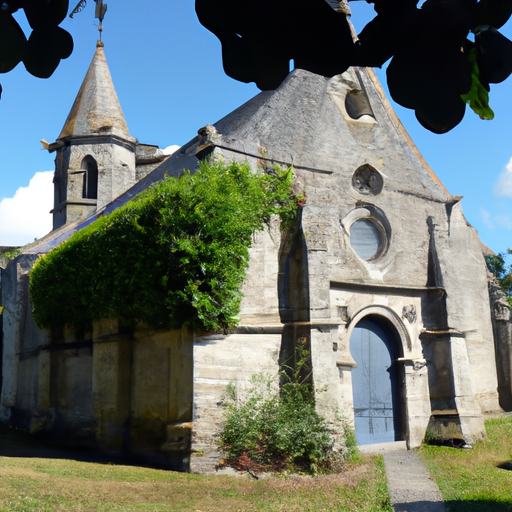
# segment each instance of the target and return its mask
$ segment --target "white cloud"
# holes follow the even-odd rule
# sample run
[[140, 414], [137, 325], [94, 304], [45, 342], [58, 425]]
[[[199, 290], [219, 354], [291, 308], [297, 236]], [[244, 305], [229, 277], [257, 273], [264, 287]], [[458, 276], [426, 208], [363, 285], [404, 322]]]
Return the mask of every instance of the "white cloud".
[[167, 156], [167, 155], [171, 155], [181, 147], [177, 145], [171, 145], [162, 150], [162, 153]]
[[494, 229], [494, 224], [491, 219], [491, 213], [486, 210], [482, 207], [480, 209], [482, 217], [482, 221], [485, 226], [490, 229]]
[[17, 246], [26, 244], [48, 233], [52, 228], [52, 217], [49, 212], [53, 207], [53, 171], [35, 173], [27, 187], [20, 187], [12, 198], [5, 198], [0, 201], [0, 246]]
[[480, 210], [482, 218], [482, 222], [487, 229], [493, 230], [496, 228], [501, 229], [512, 230], [512, 216], [503, 214], [497, 214], [491, 215], [485, 208], [481, 207]]
[[508, 230], [512, 230], [512, 220], [510, 216], [506, 215], [496, 215], [494, 218], [495, 223], [499, 226], [504, 228]]
[[512, 157], [504, 170], [499, 176], [494, 188], [494, 192], [495, 196], [502, 197], [507, 197], [512, 198]]

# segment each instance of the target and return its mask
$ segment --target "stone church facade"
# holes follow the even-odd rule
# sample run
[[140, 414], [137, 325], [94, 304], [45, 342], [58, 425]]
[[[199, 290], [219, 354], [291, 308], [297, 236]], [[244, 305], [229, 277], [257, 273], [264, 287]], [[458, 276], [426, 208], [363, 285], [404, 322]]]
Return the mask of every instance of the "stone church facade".
[[[214, 440], [223, 419], [219, 403], [230, 380], [242, 388], [254, 372], [277, 373], [284, 357], [300, 342], [310, 349], [317, 409], [329, 419], [341, 414], [354, 425], [357, 439], [362, 446], [399, 441], [411, 449], [420, 445], [427, 431], [470, 444], [485, 437], [484, 414], [512, 409], [510, 310], [497, 289], [490, 287], [479, 236], [464, 218], [459, 197], [450, 195], [419, 153], [390, 106], [372, 69], [352, 68], [332, 80], [296, 69], [276, 91], [263, 92], [213, 125], [200, 129], [197, 136], [169, 157], [153, 146], [140, 144], [129, 133], [108, 70], [101, 43], [58, 140], [47, 148], [56, 154], [54, 231], [23, 249], [21, 254], [1, 270], [3, 335], [1, 358], [0, 420], [7, 424], [97, 447], [112, 454], [128, 453], [143, 460], [184, 470], [203, 471], [213, 468], [220, 457]], [[276, 220], [267, 232], [254, 234], [239, 327], [227, 334], [182, 331], [154, 332], [140, 325], [134, 332], [122, 332], [115, 318], [95, 323], [89, 332], [39, 330], [32, 319], [27, 277], [35, 260], [102, 215], [108, 214], [166, 175], [177, 176], [185, 169], [195, 170], [203, 158], [246, 161], [255, 167], [273, 164], [293, 167], [308, 199], [291, 231], [281, 232]]]

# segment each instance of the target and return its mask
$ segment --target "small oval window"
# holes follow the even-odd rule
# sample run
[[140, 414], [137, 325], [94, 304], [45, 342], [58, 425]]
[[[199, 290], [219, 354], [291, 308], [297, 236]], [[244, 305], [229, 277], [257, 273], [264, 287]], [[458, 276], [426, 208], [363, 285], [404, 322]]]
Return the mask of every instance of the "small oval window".
[[382, 236], [381, 232], [375, 223], [367, 219], [359, 219], [353, 223], [350, 229], [350, 244], [358, 256], [366, 261], [377, 255], [381, 248], [382, 244]]

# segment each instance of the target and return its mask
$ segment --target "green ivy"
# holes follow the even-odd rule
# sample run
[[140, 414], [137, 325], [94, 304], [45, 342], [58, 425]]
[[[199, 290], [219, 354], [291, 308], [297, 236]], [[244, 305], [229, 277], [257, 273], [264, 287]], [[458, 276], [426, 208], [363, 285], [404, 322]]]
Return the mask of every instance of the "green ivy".
[[305, 199], [294, 191], [295, 176], [292, 169], [282, 170], [276, 167], [254, 173], [249, 164], [213, 162], [202, 163], [197, 173], [186, 172], [179, 178], [168, 178], [154, 185], [125, 205], [76, 233], [67, 241], [38, 260], [30, 274], [30, 293], [37, 325], [41, 328], [54, 328], [66, 325], [80, 328], [100, 319], [115, 318], [128, 325], [143, 322], [156, 329], [179, 328], [184, 325], [203, 330], [227, 329], [236, 325], [242, 296], [241, 289], [249, 259], [249, 250], [254, 232], [264, 229], [273, 214], [279, 214], [283, 223], [289, 222]]
[[16, 248], [11, 249], [0, 252], [0, 258], [4, 258], [5, 260], [9, 262], [15, 259], [22, 252], [22, 248]]

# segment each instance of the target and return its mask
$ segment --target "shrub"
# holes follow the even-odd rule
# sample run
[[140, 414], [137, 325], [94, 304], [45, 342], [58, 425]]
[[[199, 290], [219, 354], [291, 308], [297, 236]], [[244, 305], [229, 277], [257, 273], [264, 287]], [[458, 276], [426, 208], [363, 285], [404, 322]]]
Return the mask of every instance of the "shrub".
[[508, 248], [506, 253], [499, 253], [495, 255], [489, 255], [485, 256], [486, 263], [490, 271], [494, 274], [507, 298], [507, 300], [512, 308], [512, 264], [507, 266], [505, 257], [512, 255], [512, 249]]
[[293, 193], [294, 174], [292, 169], [284, 170], [275, 167], [268, 172], [254, 173], [248, 164], [206, 162], [194, 175], [187, 171], [179, 178], [168, 178], [156, 184], [125, 205], [76, 233], [67, 241], [38, 260], [30, 273], [30, 293], [36, 322], [40, 328], [52, 328], [66, 325], [82, 328], [99, 319], [118, 318], [125, 326], [143, 322], [157, 329], [181, 328], [184, 324], [202, 330], [226, 329], [236, 325], [241, 301], [241, 287], [245, 278], [253, 232], [264, 229], [273, 214], [278, 214], [285, 223], [293, 217], [302, 198]]
[[[299, 382], [292, 378], [278, 390], [277, 379], [259, 372], [253, 376], [249, 387], [242, 398], [238, 397], [235, 384], [231, 383], [228, 387], [222, 404], [225, 408], [225, 423], [221, 432], [219, 444], [225, 456], [225, 462], [240, 470], [304, 471], [310, 473], [339, 469], [342, 460], [351, 457], [355, 451], [355, 438], [344, 422], [340, 422], [344, 431], [343, 436], [346, 444], [343, 452], [335, 449], [335, 438], [339, 436], [316, 411], [312, 387], [308, 384]], [[301, 362], [308, 355], [307, 351], [302, 351]], [[297, 376], [299, 372], [295, 371], [292, 375]]]

